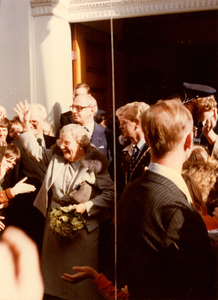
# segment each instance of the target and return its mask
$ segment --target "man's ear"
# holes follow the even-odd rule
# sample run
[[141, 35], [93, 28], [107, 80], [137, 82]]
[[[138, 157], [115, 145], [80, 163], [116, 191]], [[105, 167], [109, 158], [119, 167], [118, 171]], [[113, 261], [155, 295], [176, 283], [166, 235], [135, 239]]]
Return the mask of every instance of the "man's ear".
[[140, 128], [138, 127], [141, 126], [141, 123], [139, 119], [137, 119], [133, 122], [135, 122], [135, 129], [136, 129]]
[[191, 131], [186, 137], [184, 146], [186, 151], [187, 147], [189, 149], [191, 149], [193, 144], [193, 135]]
[[150, 144], [147, 138], [144, 136], [145, 138], [146, 143], [150, 148]]

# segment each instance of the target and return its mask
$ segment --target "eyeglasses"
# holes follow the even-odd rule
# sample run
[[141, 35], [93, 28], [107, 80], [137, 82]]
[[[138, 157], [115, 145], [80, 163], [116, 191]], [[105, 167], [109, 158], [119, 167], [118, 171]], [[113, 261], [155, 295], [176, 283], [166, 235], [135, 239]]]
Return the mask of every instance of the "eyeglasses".
[[73, 112], [74, 108], [77, 112], [81, 112], [82, 110], [86, 108], [90, 107], [92, 106], [81, 106], [77, 105], [79, 106], [71, 105], [70, 108]]
[[69, 146], [70, 145], [70, 141], [63, 141], [62, 143], [61, 139], [57, 139], [56, 142], [56, 143], [58, 146], [59, 147], [63, 146], [61, 145], [63, 144], [65, 146]]

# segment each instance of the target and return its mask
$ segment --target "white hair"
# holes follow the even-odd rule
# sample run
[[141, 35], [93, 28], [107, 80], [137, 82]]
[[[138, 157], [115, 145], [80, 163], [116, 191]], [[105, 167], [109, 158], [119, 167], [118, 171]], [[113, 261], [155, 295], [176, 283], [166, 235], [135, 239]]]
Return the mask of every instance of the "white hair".
[[42, 119], [46, 119], [47, 115], [47, 113], [46, 108], [42, 105], [38, 103], [33, 103], [29, 104], [30, 111], [31, 110], [37, 110], [39, 111], [42, 118]]

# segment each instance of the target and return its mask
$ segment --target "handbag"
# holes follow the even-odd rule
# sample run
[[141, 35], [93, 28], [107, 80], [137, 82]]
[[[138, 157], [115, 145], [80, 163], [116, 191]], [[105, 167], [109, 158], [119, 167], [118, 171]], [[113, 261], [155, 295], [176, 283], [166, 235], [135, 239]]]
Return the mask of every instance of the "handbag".
[[89, 200], [94, 198], [99, 195], [99, 192], [94, 188], [86, 181], [83, 181], [80, 185], [78, 189], [72, 191], [69, 195], [75, 202], [79, 204], [79, 203], [83, 203], [89, 201]]

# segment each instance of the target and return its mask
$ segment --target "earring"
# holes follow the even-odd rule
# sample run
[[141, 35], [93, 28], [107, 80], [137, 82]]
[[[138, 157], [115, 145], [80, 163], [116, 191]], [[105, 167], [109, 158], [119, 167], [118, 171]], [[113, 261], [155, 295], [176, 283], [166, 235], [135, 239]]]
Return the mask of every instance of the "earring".
[[79, 151], [83, 150], [82, 146], [79, 150], [81, 150]]

